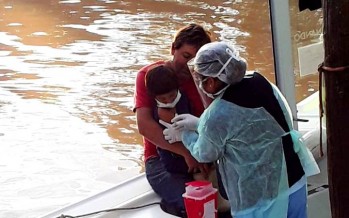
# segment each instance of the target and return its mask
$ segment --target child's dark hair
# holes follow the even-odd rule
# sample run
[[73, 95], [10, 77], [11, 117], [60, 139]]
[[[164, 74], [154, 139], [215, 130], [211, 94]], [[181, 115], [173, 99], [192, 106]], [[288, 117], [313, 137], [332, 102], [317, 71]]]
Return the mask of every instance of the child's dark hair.
[[212, 41], [210, 32], [204, 29], [201, 25], [195, 24], [190, 24], [186, 26], [185, 26], [178, 30], [178, 31], [174, 38], [173, 43], [173, 47], [174, 49], [178, 49], [184, 44], [188, 44], [193, 46], [198, 49], [204, 45], [211, 42]]
[[162, 65], [160, 65], [153, 68], [152, 68], [147, 72], [145, 80], [145, 85], [147, 89], [148, 94], [152, 95], [153, 96], [165, 94], [171, 91], [179, 88], [179, 83], [178, 85], [177, 77], [174, 71], [174, 70], [169, 67]]

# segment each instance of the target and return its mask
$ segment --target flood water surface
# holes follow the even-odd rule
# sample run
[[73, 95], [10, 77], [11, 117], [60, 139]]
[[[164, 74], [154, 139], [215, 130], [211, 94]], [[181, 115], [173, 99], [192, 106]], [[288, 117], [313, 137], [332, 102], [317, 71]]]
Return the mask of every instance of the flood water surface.
[[143, 172], [143, 148], [132, 110], [133, 102], [134, 81], [138, 68], [157, 60], [170, 58], [169, 51], [173, 35], [180, 26], [193, 22], [202, 24], [212, 33], [215, 40], [226, 40], [238, 44], [241, 55], [247, 59], [250, 70], [257, 70], [274, 82], [268, 6], [267, 1], [220, 1], [216, 0], [204, 1], [162, 1], [60, 0], [0, 0], [0, 194], [0, 216], [10, 218], [23, 218], [38, 217], [53, 210], [82, 199]]

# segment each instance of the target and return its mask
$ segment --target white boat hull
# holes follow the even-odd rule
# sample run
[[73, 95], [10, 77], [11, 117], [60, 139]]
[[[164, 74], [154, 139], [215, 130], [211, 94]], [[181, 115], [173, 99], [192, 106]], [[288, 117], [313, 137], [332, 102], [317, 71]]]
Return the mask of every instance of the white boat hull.
[[[54, 218], [59, 217], [63, 214], [66, 215], [75, 216], [94, 212], [114, 208], [122, 208], [139, 206], [156, 202], [160, 202], [160, 198], [154, 193], [146, 179], [145, 174], [141, 174], [141, 175], [124, 182], [98, 194], [48, 214], [41, 218]], [[154, 206], [145, 207], [140, 209], [116, 211], [105, 213], [101, 213], [88, 217], [95, 217], [104, 218], [111, 217], [115, 218], [120, 217], [134, 218], [138, 217], [147, 218], [161, 217], [165, 218], [173, 216], [162, 211], [159, 205], [152, 205]]]
[[[110, 189], [59, 210], [53, 212], [42, 217], [43, 218], [56, 218], [61, 216], [61, 214], [75, 216], [94, 212], [114, 208], [126, 208], [144, 205], [156, 202], [160, 202], [160, 198], [154, 193], [148, 183], [144, 174], [142, 174], [134, 178], [118, 185]], [[331, 218], [330, 210], [327, 177], [322, 174], [308, 178], [309, 183], [308, 190], [308, 218]], [[175, 217], [162, 211], [159, 204], [139, 209], [116, 211], [101, 213], [88, 217], [103, 218], [155, 218], [159, 217], [166, 218]], [[324, 167], [326, 167], [326, 157], [319, 162], [320, 168], [324, 171]]]

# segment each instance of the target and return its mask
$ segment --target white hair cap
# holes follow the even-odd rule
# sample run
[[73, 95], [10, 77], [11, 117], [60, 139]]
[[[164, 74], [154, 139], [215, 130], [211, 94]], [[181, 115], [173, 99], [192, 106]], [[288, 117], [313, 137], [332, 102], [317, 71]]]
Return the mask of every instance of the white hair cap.
[[207, 44], [206, 44], [199, 49], [194, 60], [194, 70], [199, 74], [203, 76], [216, 77], [220, 80], [230, 85], [235, 84], [241, 81], [245, 75], [246, 71], [246, 65], [245, 61], [240, 58], [238, 53], [234, 47], [230, 45], [226, 42], [212, 42]]

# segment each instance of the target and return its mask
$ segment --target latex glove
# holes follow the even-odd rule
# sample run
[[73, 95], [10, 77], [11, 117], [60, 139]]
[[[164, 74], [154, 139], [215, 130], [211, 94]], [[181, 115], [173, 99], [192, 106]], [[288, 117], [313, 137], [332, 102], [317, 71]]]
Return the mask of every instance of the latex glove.
[[178, 129], [176, 129], [172, 126], [173, 125], [162, 120], [159, 120], [159, 121], [162, 125], [166, 127], [163, 131], [164, 138], [171, 144], [180, 141], [182, 141], [182, 131]]
[[198, 122], [199, 122], [199, 118], [190, 114], [181, 114], [176, 116], [170, 121], [173, 122], [174, 129], [180, 129], [195, 130], [193, 131], [197, 130]]

